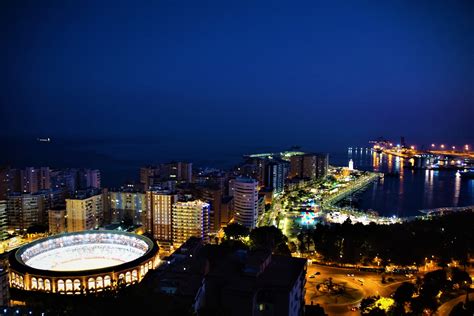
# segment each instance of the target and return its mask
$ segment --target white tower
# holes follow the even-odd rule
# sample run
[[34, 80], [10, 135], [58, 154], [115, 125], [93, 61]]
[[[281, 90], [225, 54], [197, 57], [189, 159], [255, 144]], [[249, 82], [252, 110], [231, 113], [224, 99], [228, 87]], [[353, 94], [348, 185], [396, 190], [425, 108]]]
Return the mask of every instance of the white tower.
[[349, 160], [348, 169], [351, 171], [355, 170], [354, 169], [354, 164], [352, 159]]

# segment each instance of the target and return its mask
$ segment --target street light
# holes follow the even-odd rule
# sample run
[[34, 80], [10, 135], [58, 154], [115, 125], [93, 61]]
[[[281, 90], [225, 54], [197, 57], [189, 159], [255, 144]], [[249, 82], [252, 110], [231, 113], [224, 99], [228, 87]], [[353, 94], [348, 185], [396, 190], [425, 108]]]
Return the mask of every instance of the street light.
[[444, 147], [444, 144], [441, 144], [441, 148], [444, 149], [445, 145]]
[[435, 146], [434, 142], [432, 145], [431, 143], [431, 147], [434, 148]]

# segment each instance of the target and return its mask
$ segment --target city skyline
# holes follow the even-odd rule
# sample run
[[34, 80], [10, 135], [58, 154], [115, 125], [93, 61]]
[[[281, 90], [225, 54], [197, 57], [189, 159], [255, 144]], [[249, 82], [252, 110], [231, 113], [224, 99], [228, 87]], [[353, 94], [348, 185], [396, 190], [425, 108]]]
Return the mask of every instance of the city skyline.
[[474, 315], [474, 132], [474, 0], [328, 1], [167, 1], [63, 1], [5, 0], [0, 3], [1, 44], [0, 57], [0, 249], [0, 315], [93, 315], [368, 316]]

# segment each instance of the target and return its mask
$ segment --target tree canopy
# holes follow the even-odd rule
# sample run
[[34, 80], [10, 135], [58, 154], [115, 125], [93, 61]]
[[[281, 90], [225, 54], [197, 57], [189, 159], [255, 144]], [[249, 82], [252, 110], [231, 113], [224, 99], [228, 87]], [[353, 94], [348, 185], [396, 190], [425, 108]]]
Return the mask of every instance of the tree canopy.
[[236, 239], [248, 236], [249, 234], [249, 229], [246, 227], [240, 224], [236, 223], [232, 223], [225, 227], [224, 229], [225, 237], [228, 239]]

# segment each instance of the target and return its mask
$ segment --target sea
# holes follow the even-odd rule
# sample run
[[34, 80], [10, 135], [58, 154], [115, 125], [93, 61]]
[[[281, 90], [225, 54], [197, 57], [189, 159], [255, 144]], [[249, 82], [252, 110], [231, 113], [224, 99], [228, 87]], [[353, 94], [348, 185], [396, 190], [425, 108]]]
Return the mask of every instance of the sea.
[[[207, 146], [188, 144], [164, 143], [147, 140], [131, 141], [110, 139], [108, 140], [54, 140], [49, 143], [34, 140], [20, 141], [2, 141], [1, 145], [3, 153], [0, 157], [0, 165], [8, 165], [19, 168], [27, 166], [48, 166], [52, 168], [95, 168], [101, 170], [102, 186], [107, 187], [118, 187], [127, 181], [138, 181], [140, 166], [169, 161], [191, 161], [196, 167], [230, 168], [241, 162], [243, 154], [278, 151], [285, 149], [242, 144], [235, 146]], [[445, 207], [474, 205], [474, 180], [457, 177], [455, 171], [411, 170], [403, 168], [405, 161], [398, 157], [372, 152], [370, 148], [360, 147], [354, 148], [342, 147], [329, 151], [330, 164], [337, 166], [347, 166], [351, 158], [356, 169], [386, 173], [387, 175], [369, 186], [363, 191], [357, 193], [351, 202], [359, 209], [377, 211], [379, 215], [390, 216], [395, 215], [401, 217], [420, 215], [420, 210]]]
[[409, 163], [406, 159], [373, 151], [368, 148], [360, 148], [350, 150], [346, 148], [344, 153], [333, 153], [333, 162], [340, 165], [352, 159], [354, 163], [354, 168], [362, 170], [373, 171], [384, 173], [384, 177], [373, 183], [364, 190], [355, 195], [353, 206], [359, 209], [376, 211], [379, 215], [404, 217], [421, 215], [420, 210], [424, 210], [445, 207], [457, 207], [474, 205], [474, 179], [464, 179], [457, 175], [455, 170], [414, 170], [403, 167]]

